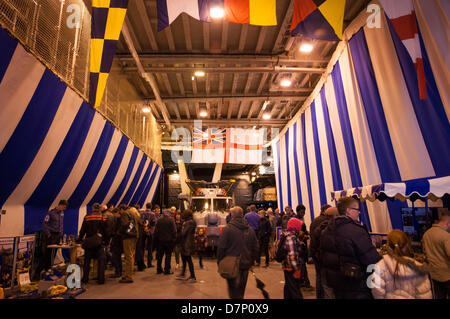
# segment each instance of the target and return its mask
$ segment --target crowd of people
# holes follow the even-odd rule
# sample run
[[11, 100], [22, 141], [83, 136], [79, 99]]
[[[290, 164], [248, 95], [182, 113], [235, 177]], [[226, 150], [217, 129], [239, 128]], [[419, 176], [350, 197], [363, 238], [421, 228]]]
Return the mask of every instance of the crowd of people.
[[[232, 207], [217, 245], [217, 261], [218, 265], [228, 256], [239, 257], [239, 271], [234, 277], [226, 279], [230, 299], [240, 299], [244, 297], [248, 274], [261, 265], [261, 256], [265, 257], [264, 268], [275, 260], [281, 264], [285, 279], [284, 294], [285, 299], [303, 299], [301, 288], [314, 289], [310, 284], [306, 264], [313, 263], [316, 271], [316, 298], [321, 299], [425, 299], [429, 298], [444, 299], [450, 296], [450, 214], [448, 210], [440, 215], [440, 220], [423, 235], [423, 249], [427, 260], [424, 264], [414, 259], [410, 236], [399, 230], [390, 231], [382, 250], [375, 247], [365, 225], [359, 219], [360, 210], [359, 201], [350, 197], [340, 199], [336, 207], [322, 206], [320, 215], [313, 220], [308, 231], [304, 219], [306, 208], [302, 205], [297, 206], [295, 212], [288, 206], [281, 213], [279, 209], [257, 210], [254, 205], [248, 206], [246, 215], [241, 207]], [[181, 268], [176, 278], [191, 283], [196, 283], [193, 255], [198, 255], [200, 269], [203, 268], [203, 259], [209, 242], [204, 230], [197, 227], [192, 210], [177, 211], [175, 207], [162, 210], [148, 202], [142, 211], [138, 205], [132, 207], [122, 204], [117, 207], [94, 204], [90, 213], [85, 216], [77, 241], [81, 243], [85, 252], [82, 283], [88, 283], [92, 258], [96, 260], [98, 284], [105, 283], [105, 266], [111, 263], [114, 269], [113, 278], [120, 278], [120, 283], [132, 283], [135, 265], [138, 271], [153, 267], [153, 254], [156, 249], [156, 274], [172, 275], [171, 256], [175, 252], [176, 269]], [[62, 234], [63, 214], [69, 203], [64, 200], [44, 218], [43, 229], [46, 245], [59, 242]], [[47, 253], [42, 268], [48, 268], [50, 264]], [[185, 277], [188, 266], [189, 278]]]

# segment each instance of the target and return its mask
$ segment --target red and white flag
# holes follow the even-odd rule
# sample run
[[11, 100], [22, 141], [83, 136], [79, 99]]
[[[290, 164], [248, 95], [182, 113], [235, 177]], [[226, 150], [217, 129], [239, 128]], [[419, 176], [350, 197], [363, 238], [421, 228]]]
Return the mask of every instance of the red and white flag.
[[204, 129], [194, 128], [192, 148], [193, 150], [192, 163], [221, 163], [244, 164], [262, 164], [262, 151], [264, 139], [264, 133], [263, 129], [246, 129], [248, 130], [234, 128], [218, 129]]
[[386, 14], [392, 23], [394, 28], [408, 51], [415, 65], [417, 74], [420, 99], [425, 100], [427, 95], [426, 84], [426, 80], [418, 32], [418, 28], [413, 1], [414, 0], [380, 0]]

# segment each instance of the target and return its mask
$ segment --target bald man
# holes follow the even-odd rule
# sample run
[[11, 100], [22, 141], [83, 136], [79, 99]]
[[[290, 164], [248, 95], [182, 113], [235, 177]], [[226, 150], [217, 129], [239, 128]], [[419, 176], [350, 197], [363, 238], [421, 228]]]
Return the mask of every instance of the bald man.
[[312, 256], [315, 265], [316, 273], [316, 299], [323, 299], [327, 296], [327, 299], [331, 297], [327, 292], [327, 286], [324, 287], [324, 278], [322, 278], [319, 260], [320, 238], [323, 231], [327, 226], [330, 221], [335, 218], [338, 214], [338, 209], [329, 205], [324, 205], [321, 209], [321, 215], [314, 219], [310, 227], [310, 234], [311, 238], [310, 243], [310, 256]]

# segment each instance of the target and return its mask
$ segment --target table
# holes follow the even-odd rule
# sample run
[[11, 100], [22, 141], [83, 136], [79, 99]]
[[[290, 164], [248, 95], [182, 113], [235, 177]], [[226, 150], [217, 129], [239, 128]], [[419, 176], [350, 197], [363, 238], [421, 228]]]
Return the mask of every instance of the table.
[[51, 265], [53, 266], [54, 260], [55, 257], [58, 249], [70, 249], [70, 263], [72, 264], [76, 264], [77, 258], [77, 248], [81, 246], [80, 244], [51, 244], [53, 245], [48, 245], [47, 248], [52, 249], [51, 261]]

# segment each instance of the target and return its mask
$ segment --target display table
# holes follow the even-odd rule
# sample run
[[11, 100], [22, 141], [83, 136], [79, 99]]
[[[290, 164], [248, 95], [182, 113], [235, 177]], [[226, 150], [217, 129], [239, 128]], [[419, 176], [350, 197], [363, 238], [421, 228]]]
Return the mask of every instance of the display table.
[[70, 263], [72, 264], [76, 264], [77, 258], [77, 248], [81, 246], [82, 245], [74, 243], [72, 244], [59, 244], [48, 245], [47, 248], [52, 249], [51, 261], [51, 265], [53, 265], [54, 261], [54, 259], [59, 248], [60, 249], [69, 249], [70, 251]]

